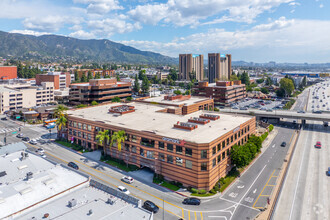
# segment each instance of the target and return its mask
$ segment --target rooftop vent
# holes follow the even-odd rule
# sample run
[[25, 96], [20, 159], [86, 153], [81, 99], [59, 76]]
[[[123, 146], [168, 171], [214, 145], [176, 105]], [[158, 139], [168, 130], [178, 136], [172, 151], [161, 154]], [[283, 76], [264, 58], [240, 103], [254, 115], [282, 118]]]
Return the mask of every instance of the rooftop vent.
[[6, 171], [2, 171], [1, 173], [0, 171], [0, 177], [2, 177], [6, 175], [7, 175]]
[[200, 124], [206, 124], [210, 122], [210, 120], [205, 118], [200, 118], [195, 117], [188, 119], [188, 123], [189, 122]]
[[130, 113], [135, 111], [134, 106], [124, 105], [120, 105], [118, 106], [114, 106], [109, 109], [109, 112], [112, 113], [121, 114], [119, 115]]
[[33, 178], [33, 173], [32, 172], [28, 172], [26, 175], [26, 180], [29, 180]]
[[181, 129], [190, 130], [190, 131], [196, 129], [198, 126], [195, 124], [187, 122], [181, 122], [173, 125], [175, 126], [173, 127]]
[[217, 120], [221, 118], [220, 117], [219, 115], [206, 114], [201, 115], [199, 117], [201, 118], [213, 120]]
[[75, 207], [77, 204], [77, 203], [76, 199], [72, 199], [68, 202], [68, 206], [71, 208]]

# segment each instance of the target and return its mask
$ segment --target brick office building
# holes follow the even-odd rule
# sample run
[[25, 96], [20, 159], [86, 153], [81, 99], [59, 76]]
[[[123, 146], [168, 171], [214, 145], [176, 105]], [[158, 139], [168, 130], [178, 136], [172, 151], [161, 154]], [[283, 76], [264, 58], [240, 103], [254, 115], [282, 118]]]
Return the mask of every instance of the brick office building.
[[36, 77], [36, 85], [41, 85], [42, 82], [53, 82], [54, 84], [54, 89], [56, 90], [68, 88], [71, 83], [74, 79], [74, 74], [72, 74], [68, 72], [50, 72], [46, 74], [37, 74]]
[[[250, 135], [255, 133], [256, 125], [255, 117], [249, 116], [223, 114], [198, 109], [186, 115], [178, 114], [170, 114], [164, 111], [164, 104], [133, 102], [126, 105], [116, 103], [68, 111], [68, 140], [72, 140], [86, 148], [94, 149], [103, 148], [106, 154], [123, 160], [127, 163], [136, 165], [140, 167], [148, 167], [156, 173], [161, 174], [167, 179], [180, 182], [187, 186], [191, 186], [200, 189], [210, 190], [220, 178], [225, 176], [231, 170], [230, 150], [234, 144], [244, 144], [248, 139]], [[115, 146], [99, 146], [95, 138], [99, 130], [108, 130], [112, 133], [123, 129], [126, 134], [126, 140], [122, 145], [122, 151], [118, 151]], [[192, 103], [192, 106], [200, 104]]]
[[195, 95], [200, 96], [209, 97], [214, 99], [214, 104], [217, 106], [228, 106], [232, 103], [238, 101], [247, 97], [245, 84], [241, 84], [241, 83], [240, 79], [236, 81], [217, 81], [216, 83], [200, 82], [199, 81], [198, 86], [197, 86], [193, 88], [194, 92]]
[[15, 66], [0, 66], [0, 79], [5, 80], [12, 79], [16, 79], [17, 77], [17, 67]]
[[87, 83], [81, 83], [71, 84], [70, 87], [69, 100], [71, 104], [87, 104], [93, 101], [100, 103], [107, 102], [111, 102], [112, 99], [116, 97], [123, 98], [130, 97], [132, 92], [131, 87], [131, 82], [119, 82], [114, 78], [110, 79], [106, 78], [107, 79], [92, 79]]

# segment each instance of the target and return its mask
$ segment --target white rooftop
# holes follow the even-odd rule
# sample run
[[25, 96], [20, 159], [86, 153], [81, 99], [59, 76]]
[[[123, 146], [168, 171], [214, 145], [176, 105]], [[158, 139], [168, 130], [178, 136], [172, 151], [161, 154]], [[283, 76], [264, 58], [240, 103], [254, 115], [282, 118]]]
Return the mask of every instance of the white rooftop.
[[[26, 214], [18, 219], [20, 220], [33, 219], [43, 219], [44, 214], [48, 213], [50, 219], [64, 220], [73, 219], [71, 220], [86, 219], [104, 219], [111, 220], [109, 219], [118, 220], [152, 220], [152, 214], [134, 205], [121, 200], [118, 198], [113, 197], [114, 204], [111, 205], [107, 203], [108, 199], [110, 198], [110, 194], [104, 192], [91, 187], [86, 188], [82, 188], [73, 192], [54, 201], [50, 204], [47, 204], [33, 211]], [[77, 205], [73, 207], [68, 207], [68, 202], [73, 199], [77, 200]], [[92, 210], [92, 214], [88, 214], [90, 210]]]
[[[111, 106], [121, 105], [121, 103], [114, 103], [106, 105], [102, 105], [83, 109], [69, 110], [68, 114], [75, 117], [104, 123], [128, 129], [134, 129], [132, 130], [151, 132], [158, 135], [178, 139], [182, 139], [186, 141], [197, 143], [208, 143], [228, 132], [236, 128], [241, 124], [253, 118], [252, 116], [238, 115], [227, 114], [215, 112], [203, 111], [199, 111], [186, 115], [177, 115], [168, 113], [156, 112], [164, 109], [164, 106], [134, 102], [127, 104], [135, 107], [135, 112], [130, 113], [119, 116], [117, 114], [109, 113], [108, 111]], [[174, 128], [174, 124], [178, 122], [188, 122], [188, 119], [192, 117], [198, 117], [204, 113], [216, 115], [220, 115], [220, 119], [211, 122], [205, 125], [198, 125], [197, 129], [191, 131]]]
[[152, 97], [144, 100], [145, 101], [152, 102], [156, 102], [162, 104], [162, 103], [166, 104], [183, 105], [189, 105], [203, 101], [208, 99], [209, 98], [195, 96], [191, 96], [191, 98], [186, 100], [172, 100], [174, 101], [168, 100], [164, 100], [164, 95], [156, 97]]
[[[59, 165], [55, 165], [39, 156], [29, 153], [25, 159], [21, 159], [21, 153], [24, 151], [19, 151], [6, 155], [0, 156], [0, 172], [4, 171], [7, 173], [0, 178], [0, 220], [30, 206], [33, 206], [25, 211], [36, 209], [37, 205], [36, 204], [53, 196], [80, 184], [84, 185], [84, 181], [88, 186], [88, 178], [68, 169], [65, 168]], [[33, 177], [27, 181], [26, 177], [28, 172], [33, 172]]]

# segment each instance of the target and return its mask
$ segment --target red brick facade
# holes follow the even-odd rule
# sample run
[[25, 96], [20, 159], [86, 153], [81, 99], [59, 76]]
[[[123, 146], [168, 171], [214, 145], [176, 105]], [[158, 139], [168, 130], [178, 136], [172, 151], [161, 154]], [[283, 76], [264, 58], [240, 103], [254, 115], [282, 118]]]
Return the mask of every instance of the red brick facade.
[[17, 67], [15, 66], [0, 66], [0, 79], [6, 80], [9, 79], [16, 79], [17, 77]]

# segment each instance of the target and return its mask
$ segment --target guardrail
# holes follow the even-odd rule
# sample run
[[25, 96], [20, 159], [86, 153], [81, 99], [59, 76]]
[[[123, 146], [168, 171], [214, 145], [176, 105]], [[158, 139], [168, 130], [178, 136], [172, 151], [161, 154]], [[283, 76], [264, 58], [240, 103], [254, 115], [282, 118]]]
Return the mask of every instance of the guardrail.
[[98, 189], [110, 194], [123, 200], [129, 203], [131, 203], [141, 208], [141, 204], [142, 202], [141, 200], [134, 197], [126, 194], [103, 184], [94, 180], [90, 180], [90, 186]]

